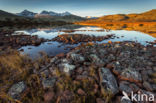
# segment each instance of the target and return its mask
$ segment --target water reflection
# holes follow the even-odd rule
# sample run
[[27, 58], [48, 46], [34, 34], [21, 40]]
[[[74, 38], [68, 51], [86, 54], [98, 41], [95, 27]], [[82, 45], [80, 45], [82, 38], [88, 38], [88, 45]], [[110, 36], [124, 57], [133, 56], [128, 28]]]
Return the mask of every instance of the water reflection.
[[[135, 41], [140, 43], [144, 45], [147, 45], [147, 42], [154, 42], [152, 41], [156, 40], [155, 38], [147, 34], [141, 32], [135, 31], [117, 30], [107, 30], [97, 27], [92, 26], [89, 26], [85, 27], [67, 28], [63, 27], [59, 28], [60, 27], [54, 28], [43, 28], [27, 30], [16, 31], [15, 34], [21, 33], [22, 32], [28, 35], [38, 35], [38, 37], [47, 39], [51, 39], [54, 38], [59, 35], [67, 33], [65, 30], [75, 30], [67, 34], [81, 34], [99, 36], [104, 36], [110, 34], [115, 34], [116, 37], [113, 39], [109, 38], [111, 39], [104, 40], [101, 42], [96, 42], [99, 43], [106, 43], [111, 40], [111, 41], [115, 42], [116, 41]], [[74, 47], [78, 45], [72, 45], [66, 44], [62, 46], [59, 46], [63, 44], [58, 42], [50, 41], [52, 42], [47, 42], [43, 43], [40, 45], [36, 47], [37, 46], [24, 46], [21, 48], [19, 48], [24, 50], [24, 55], [25, 53], [31, 56], [32, 57], [34, 57], [38, 55], [38, 52], [42, 51], [46, 52], [49, 56], [53, 56], [60, 53], [64, 52], [68, 52], [69, 50], [70, 49], [65, 50], [66, 47], [70, 46]]]

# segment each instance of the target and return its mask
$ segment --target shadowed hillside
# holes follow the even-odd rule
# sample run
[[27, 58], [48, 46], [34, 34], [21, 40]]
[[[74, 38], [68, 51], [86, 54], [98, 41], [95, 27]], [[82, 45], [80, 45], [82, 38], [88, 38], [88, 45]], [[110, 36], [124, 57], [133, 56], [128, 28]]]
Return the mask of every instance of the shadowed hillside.
[[18, 16], [14, 14], [10, 13], [0, 10], [0, 26], [23, 26], [23, 25], [27, 26], [31, 25], [29, 26], [34, 25], [60, 25], [69, 24], [69, 23], [71, 24], [73, 22], [85, 20], [86, 19], [78, 16], [73, 15], [61, 16], [52, 16], [48, 17], [42, 16], [38, 16], [34, 18], [30, 17]]

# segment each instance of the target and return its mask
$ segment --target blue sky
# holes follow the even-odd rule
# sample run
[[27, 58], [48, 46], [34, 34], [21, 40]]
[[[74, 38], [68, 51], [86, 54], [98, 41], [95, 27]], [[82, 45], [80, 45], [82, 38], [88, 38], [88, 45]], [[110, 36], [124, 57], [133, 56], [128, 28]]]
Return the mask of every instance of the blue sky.
[[43, 10], [45, 10], [57, 12], [63, 12], [68, 11], [76, 15], [85, 16], [99, 16], [111, 14], [124, 13], [138, 13], [146, 11], [152, 9], [156, 9], [156, 0], [0, 0], [0, 9], [3, 10], [14, 13], [20, 12], [25, 9], [36, 12], [40, 12]]

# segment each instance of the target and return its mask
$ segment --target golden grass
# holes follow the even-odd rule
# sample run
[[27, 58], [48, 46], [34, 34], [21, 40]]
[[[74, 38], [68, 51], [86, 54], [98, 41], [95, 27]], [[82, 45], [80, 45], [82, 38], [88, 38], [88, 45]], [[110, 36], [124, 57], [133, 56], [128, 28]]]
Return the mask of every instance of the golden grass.
[[[9, 103], [7, 102], [16, 103], [21, 103], [23, 102], [28, 103], [38, 103], [41, 101], [43, 101], [43, 98], [42, 98], [44, 91], [39, 78], [39, 75], [35, 74], [32, 73], [33, 69], [39, 70], [37, 69], [39, 69], [41, 65], [45, 65], [49, 60], [48, 58], [44, 53], [41, 58], [37, 59], [36, 61], [32, 61], [28, 56], [24, 55], [20, 55], [20, 53], [14, 50], [10, 50], [10, 49], [5, 52], [0, 54], [0, 103]], [[15, 100], [8, 96], [7, 93], [8, 89], [15, 83], [19, 82], [20, 81], [25, 81], [26, 85], [27, 83], [27, 88], [28, 88], [27, 92], [21, 95], [21, 99], [18, 101], [19, 100]], [[23, 101], [21, 102], [19, 101]]]

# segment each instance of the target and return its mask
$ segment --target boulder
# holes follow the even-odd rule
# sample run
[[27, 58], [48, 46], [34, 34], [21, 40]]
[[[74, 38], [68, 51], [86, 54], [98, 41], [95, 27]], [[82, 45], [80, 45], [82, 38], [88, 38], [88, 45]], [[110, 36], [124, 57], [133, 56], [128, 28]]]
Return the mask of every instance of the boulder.
[[9, 90], [8, 94], [14, 99], [19, 99], [20, 98], [20, 94], [26, 89], [26, 86], [24, 82], [22, 81], [20, 82], [19, 82], [13, 85]]
[[100, 81], [101, 89], [103, 90], [101, 90], [104, 95], [103, 91], [104, 92], [111, 92], [111, 94], [116, 95], [114, 94], [118, 93], [119, 89], [118, 91], [118, 85], [116, 80], [114, 76], [109, 69], [105, 68], [100, 68], [99, 71]]
[[141, 82], [142, 80], [141, 74], [137, 71], [135, 70], [137, 69], [132, 68], [128, 68], [123, 70], [122, 71], [119, 77], [121, 78], [119, 79], [126, 80], [133, 82]]
[[71, 55], [70, 53], [70, 58], [75, 62], [81, 62], [85, 61], [85, 59], [82, 55], [78, 54], [76, 54], [72, 53]]

